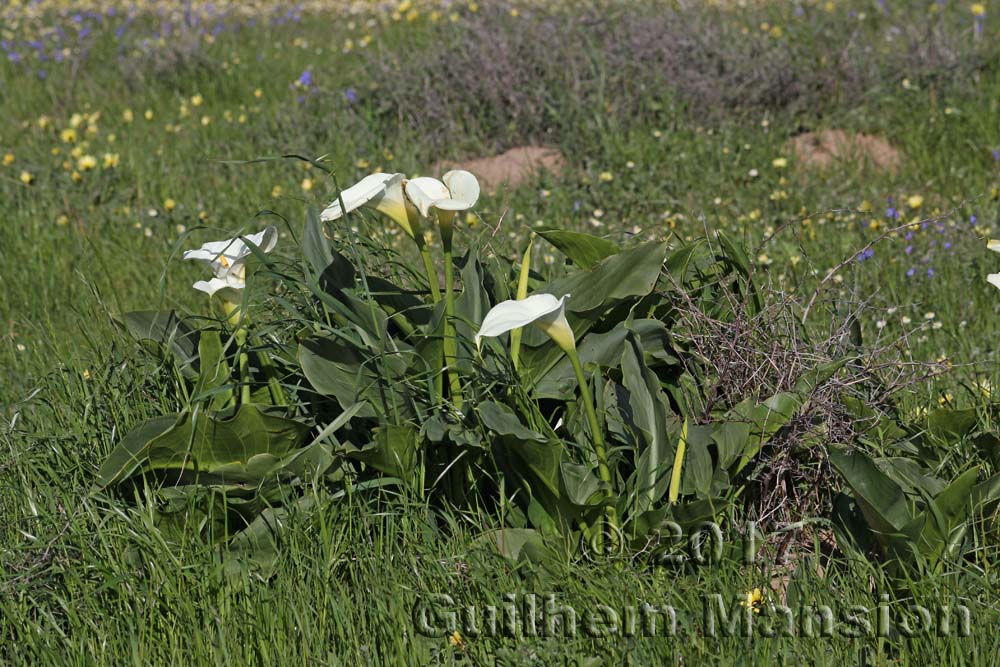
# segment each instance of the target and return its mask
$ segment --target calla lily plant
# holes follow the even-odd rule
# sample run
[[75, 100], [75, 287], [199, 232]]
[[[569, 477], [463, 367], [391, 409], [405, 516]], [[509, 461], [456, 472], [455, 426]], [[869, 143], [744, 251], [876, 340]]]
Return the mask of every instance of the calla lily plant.
[[198, 261], [208, 265], [214, 275], [209, 281], [200, 280], [194, 283], [192, 288], [222, 299], [224, 306], [228, 303], [227, 316], [242, 300], [243, 291], [246, 287], [245, 262], [252, 254], [251, 245], [262, 253], [271, 253], [277, 242], [277, 228], [270, 226], [260, 232], [242, 237], [205, 243], [198, 249], [184, 251], [183, 259]]
[[[481, 347], [481, 339], [488, 337], [496, 337], [508, 332], [514, 332], [525, 326], [532, 325], [546, 333], [558, 347], [566, 353], [573, 367], [584, 403], [594, 444], [594, 452], [598, 462], [599, 475], [610, 490], [612, 482], [602, 429], [597, 416], [595, 403], [576, 348], [575, 335], [565, 315], [568, 294], [558, 298], [551, 294], [535, 294], [520, 300], [508, 300], [497, 304], [485, 316], [475, 337], [477, 348]], [[607, 518], [611, 526], [618, 528], [613, 509], [609, 506]]]
[[470, 209], [478, 202], [480, 187], [475, 175], [463, 170], [453, 170], [445, 173], [441, 180], [430, 177], [407, 179], [400, 173], [370, 175], [343, 191], [320, 215], [321, 221], [334, 221], [363, 206], [381, 212], [398, 224], [417, 245], [420, 250], [434, 303], [440, 302], [440, 291], [436, 270], [420, 229], [421, 219], [437, 223], [441, 235], [444, 257], [445, 291], [444, 354], [446, 371], [449, 377], [451, 395], [456, 407], [460, 409], [462, 404], [461, 385], [454, 367], [457, 356], [457, 342], [455, 337], [452, 244], [454, 220], [457, 212]]

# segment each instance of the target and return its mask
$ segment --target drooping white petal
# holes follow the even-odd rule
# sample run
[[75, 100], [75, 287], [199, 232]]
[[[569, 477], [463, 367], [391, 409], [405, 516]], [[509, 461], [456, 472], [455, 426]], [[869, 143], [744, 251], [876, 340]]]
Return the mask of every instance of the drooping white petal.
[[988, 249], [996, 252], [1000, 252], [1000, 240], [990, 239], [987, 244]]
[[242, 299], [242, 292], [245, 287], [245, 283], [241, 281], [213, 278], [208, 281], [198, 281], [193, 284], [193, 288], [199, 291], [205, 292], [211, 296], [219, 296], [222, 300], [234, 303], [239, 303]]
[[989, 274], [987, 277], [987, 281], [991, 284], [999, 288], [1000, 288], [1000, 273], [993, 274]]
[[573, 334], [565, 318], [565, 301], [570, 295], [558, 298], [550, 294], [536, 294], [521, 300], [507, 300], [496, 305], [487, 313], [475, 338], [477, 348], [483, 337], [494, 337], [518, 328], [533, 324], [540, 327], [563, 348], [575, 346]]
[[183, 255], [184, 259], [196, 260], [208, 264], [214, 273], [214, 278], [210, 281], [200, 281], [193, 286], [198, 290], [213, 294], [224, 288], [241, 291], [245, 285], [245, 262], [253, 252], [247, 242], [265, 253], [272, 251], [277, 242], [277, 229], [272, 225], [257, 233], [228, 240], [204, 243], [200, 249], [186, 251]]
[[[321, 221], [330, 221], [338, 219], [343, 216], [345, 212], [350, 212], [368, 203], [384, 194], [389, 185], [403, 181], [403, 174], [397, 173], [378, 173], [367, 176], [353, 186], [341, 191], [340, 196], [332, 202], [320, 215]], [[342, 198], [346, 211], [341, 209], [341, 200]]]
[[464, 170], [453, 170], [446, 173], [442, 178], [450, 193], [450, 198], [467, 204], [466, 208], [470, 208], [476, 204], [480, 195], [480, 188], [477, 178], [471, 173]]
[[425, 218], [430, 217], [430, 210], [437, 202], [450, 199], [450, 192], [443, 182], [437, 179], [429, 177], [418, 177], [407, 181], [404, 187], [407, 196]]

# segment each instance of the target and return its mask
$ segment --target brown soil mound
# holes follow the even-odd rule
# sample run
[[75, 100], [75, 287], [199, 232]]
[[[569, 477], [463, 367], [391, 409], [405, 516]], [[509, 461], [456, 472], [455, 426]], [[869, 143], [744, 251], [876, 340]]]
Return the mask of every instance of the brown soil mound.
[[831, 129], [815, 133], [811, 132], [799, 135], [786, 142], [786, 148], [795, 154], [798, 163], [808, 167], [823, 169], [838, 161], [851, 160], [868, 162], [877, 168], [894, 171], [900, 166], [902, 158], [901, 152], [881, 137], [859, 133], [852, 133], [837, 129]]
[[484, 190], [494, 193], [503, 186], [514, 188], [528, 181], [544, 170], [557, 176], [565, 166], [565, 158], [558, 149], [535, 146], [527, 146], [513, 148], [499, 155], [464, 161], [440, 161], [432, 167], [434, 174], [439, 175], [450, 169], [463, 169], [475, 174]]

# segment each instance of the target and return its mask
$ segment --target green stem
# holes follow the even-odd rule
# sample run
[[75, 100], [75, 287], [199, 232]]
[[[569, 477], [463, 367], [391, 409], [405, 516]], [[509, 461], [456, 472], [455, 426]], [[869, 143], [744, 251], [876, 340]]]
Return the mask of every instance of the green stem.
[[[592, 434], [595, 455], [598, 462], [598, 468], [600, 479], [607, 485], [607, 494], [610, 500], [612, 485], [612, 479], [602, 430], [598, 420], [592, 393], [575, 348], [566, 351], [575, 373], [583, 400]], [[617, 516], [613, 506], [609, 504], [606, 510], [606, 520], [613, 529], [617, 529]]]
[[429, 287], [433, 303], [436, 304], [440, 302], [441, 298], [440, 288], [437, 274], [431, 256], [429, 247], [421, 241], [418, 244], [423, 262], [429, 285]]
[[288, 403], [285, 393], [277, 376], [274, 364], [270, 356], [266, 350], [261, 349], [259, 342], [255, 342], [258, 349], [257, 355], [260, 362], [261, 368], [266, 377], [273, 404], [279, 406], [286, 406]]
[[456, 409], [461, 410], [463, 402], [462, 388], [458, 373], [455, 367], [457, 360], [457, 344], [454, 317], [453, 269], [451, 240], [450, 235], [445, 239], [444, 248], [445, 278], [445, 314], [443, 346], [444, 350], [444, 361], [449, 381], [450, 395]]
[[247, 335], [245, 327], [241, 327], [235, 332], [236, 339], [239, 349], [239, 368], [241, 388], [240, 399], [240, 404], [247, 404], [251, 403], [251, 389], [249, 373], [249, 356], [246, 350], [246, 341]]
[[[522, 300], [526, 298], [530, 271], [531, 252], [534, 239], [534, 233], [529, 238], [529, 242], [522, 257], [516, 296], [516, 300]], [[519, 367], [519, 356], [522, 334], [522, 329], [518, 328], [511, 331], [510, 340], [512, 365], [516, 371]]]

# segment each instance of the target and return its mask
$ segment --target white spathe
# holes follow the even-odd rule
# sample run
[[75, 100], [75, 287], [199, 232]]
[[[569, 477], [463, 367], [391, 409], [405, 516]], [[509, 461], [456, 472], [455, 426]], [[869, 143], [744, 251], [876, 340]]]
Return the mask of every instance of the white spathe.
[[202, 262], [210, 267], [214, 275], [211, 280], [195, 282], [193, 287], [210, 295], [218, 295], [226, 301], [235, 303], [241, 300], [241, 293], [245, 286], [245, 262], [253, 253], [250, 245], [265, 253], [271, 252], [277, 243], [277, 229], [273, 226], [269, 226], [256, 234], [219, 241], [205, 243], [198, 249], [184, 251], [183, 259]]
[[987, 277], [987, 281], [991, 284], [999, 288], [1000, 288], [1000, 273], [993, 274], [989, 274]]
[[415, 212], [406, 200], [403, 189], [405, 178], [402, 173], [378, 173], [367, 176], [351, 187], [341, 191], [340, 196], [321, 212], [320, 217], [321, 221], [333, 221], [361, 207], [367, 207], [378, 211], [386, 215], [402, 227], [409, 236], [414, 237]]
[[575, 348], [575, 336], [565, 316], [565, 301], [570, 297], [569, 293], [560, 299], [551, 294], [536, 294], [521, 300], [507, 300], [496, 305], [487, 313], [475, 338], [477, 349], [483, 337], [493, 337], [529, 325], [533, 325], [541, 329], [566, 352]]
[[439, 222], [450, 224], [454, 217], [455, 212], [472, 208], [476, 203], [480, 195], [480, 187], [475, 176], [468, 171], [460, 170], [453, 170], [446, 173], [441, 180], [429, 177], [419, 177], [405, 181], [404, 188], [407, 197], [425, 218], [430, 218], [432, 209], [437, 209]]

